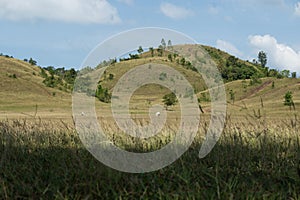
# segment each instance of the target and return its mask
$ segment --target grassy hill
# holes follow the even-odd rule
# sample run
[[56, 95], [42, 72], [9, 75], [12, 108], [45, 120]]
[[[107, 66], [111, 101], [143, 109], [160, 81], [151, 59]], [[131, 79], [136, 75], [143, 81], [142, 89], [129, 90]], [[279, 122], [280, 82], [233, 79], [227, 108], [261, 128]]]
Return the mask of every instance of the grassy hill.
[[[166, 50], [160, 56], [156, 48], [151, 55], [150, 51], [143, 53], [139, 55], [134, 55], [127, 59], [123, 59], [119, 62], [115, 62], [106, 70], [105, 75], [100, 81], [101, 85], [111, 90], [116, 83], [119, 78], [131, 69], [139, 65], [150, 63], [164, 64], [172, 67], [185, 76], [186, 78], [191, 84], [194, 88], [196, 94], [197, 93], [206, 89], [206, 85], [197, 70], [193, 67], [189, 61], [182, 61], [180, 56], [172, 53]], [[202, 46], [208, 53], [212, 59], [216, 64], [220, 72], [225, 74], [223, 75], [224, 82], [229, 82], [242, 79], [240, 76], [245, 71], [243, 79], [251, 78], [251, 76], [256, 75], [259, 77], [264, 77], [265, 69], [259, 66], [249, 62], [237, 58], [225, 52], [215, 48], [207, 46]], [[164, 90], [157, 90], [157, 87], [150, 86], [140, 91], [152, 94], [163, 92], [164, 94]]]
[[9, 58], [1, 56], [0, 61], [0, 118], [8, 118], [13, 117], [13, 118], [37, 116], [53, 118], [58, 117], [62, 117], [69, 113], [71, 108], [70, 94], [55, 88], [46, 87], [43, 82], [44, 78], [40, 75], [41, 71], [40, 67], [34, 66], [26, 62], [12, 58]]
[[[216, 63], [221, 72], [226, 72], [227, 77], [231, 76], [241, 80], [229, 80], [224, 78], [228, 105], [228, 114], [238, 117], [243, 116], [256, 116], [260, 118], [264, 115], [272, 118], [281, 117], [290, 117], [291, 113], [289, 107], [283, 104], [285, 94], [290, 90], [293, 94], [296, 111], [293, 112], [299, 111], [300, 101], [300, 79], [287, 78], [265, 77], [269, 69], [264, 68], [257, 64], [241, 60], [227, 53], [212, 47], [202, 46], [209, 54]], [[107, 68], [105, 75], [100, 81], [101, 86], [108, 89], [111, 92], [117, 81], [124, 73], [136, 66], [148, 63], [154, 63], [165, 64], [172, 67], [184, 75], [194, 88], [197, 95], [205, 112], [210, 113], [210, 107], [209, 95], [206, 86], [199, 73], [186, 67], [175, 60], [171, 61], [168, 58], [169, 52], [165, 52], [164, 56], [158, 56], [156, 51], [153, 58], [149, 52], [141, 54], [139, 59], [132, 59], [118, 62]], [[163, 95], [171, 91], [156, 85], [147, 85], [137, 90], [133, 96], [131, 102], [133, 110], [132, 113], [147, 113], [150, 105], [146, 104], [149, 98], [153, 104], [161, 104]], [[249, 79], [242, 79], [237, 74], [249, 69]], [[179, 111], [179, 106], [174, 106], [173, 111]], [[234, 93], [234, 101], [231, 97], [231, 93]], [[234, 68], [238, 68], [242, 71], [238, 72]]]

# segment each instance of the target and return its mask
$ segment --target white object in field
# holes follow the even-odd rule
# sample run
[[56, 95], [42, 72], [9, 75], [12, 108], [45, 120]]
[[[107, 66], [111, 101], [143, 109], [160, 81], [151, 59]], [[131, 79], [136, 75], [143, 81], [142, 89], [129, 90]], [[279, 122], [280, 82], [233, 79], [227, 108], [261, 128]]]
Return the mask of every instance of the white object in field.
[[160, 116], [160, 112], [156, 112], [156, 115], [157, 117]]

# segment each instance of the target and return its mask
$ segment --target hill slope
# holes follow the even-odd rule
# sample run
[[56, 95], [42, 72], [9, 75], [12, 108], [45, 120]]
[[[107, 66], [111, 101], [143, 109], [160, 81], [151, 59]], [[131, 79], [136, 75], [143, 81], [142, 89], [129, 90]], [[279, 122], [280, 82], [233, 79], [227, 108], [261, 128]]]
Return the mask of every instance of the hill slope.
[[[212, 47], [203, 46], [215, 61], [223, 75], [237, 80], [224, 79], [227, 96], [228, 108], [228, 113], [237, 116], [241, 115], [246, 116], [250, 115], [253, 116], [254, 112], [265, 112], [270, 117], [283, 117], [299, 111], [300, 101], [300, 79], [285, 78], [281, 79], [273, 77], [265, 77], [269, 69], [261, 67], [260, 65], [241, 60], [227, 53]], [[148, 52], [139, 55], [138, 59], [131, 59], [115, 63], [106, 69], [106, 75], [101, 79], [100, 84], [111, 92], [118, 79], [126, 72], [136, 66], [151, 62], [156, 63], [165, 64], [172, 67], [181, 73], [185, 75], [187, 79], [193, 86], [198, 97], [205, 112], [210, 112], [210, 106], [209, 95], [206, 86], [198, 72], [187, 68], [187, 66], [182, 64], [176, 60], [171, 61], [168, 57], [170, 55], [168, 51], [162, 56], [158, 56], [154, 52], [154, 57]], [[149, 106], [147, 103], [149, 99], [153, 104], [161, 103], [163, 95], [171, 91], [169, 91], [158, 86], [150, 85], [152, 86], [145, 86], [136, 91], [132, 98], [131, 102], [133, 110], [136, 109], [136, 113], [140, 113], [142, 109], [144, 113], [148, 112]], [[291, 112], [288, 106], [283, 105], [284, 97], [287, 91], [292, 91], [296, 107], [296, 111]], [[244, 72], [248, 77], [240, 77]], [[234, 93], [234, 101], [232, 100], [231, 93]], [[178, 110], [175, 105], [174, 110]]]
[[[300, 111], [300, 80], [291, 78], [278, 79], [274, 78], [263, 78], [261, 83], [252, 85], [250, 85], [250, 80], [240, 81], [242, 80], [231, 82], [226, 84], [227, 97], [229, 104], [228, 103], [229, 112], [233, 115], [245, 114], [249, 114], [253, 115], [255, 111], [257, 115], [258, 111], [265, 114], [269, 117], [274, 118], [282, 117], [283, 118], [292, 116]], [[291, 91], [293, 95], [293, 99], [295, 106], [295, 110], [290, 110], [289, 106], [284, 106], [284, 95], [289, 91]], [[235, 103], [230, 98], [230, 89], [235, 93]]]
[[12, 116], [16, 117], [35, 116], [33, 115], [42, 116], [50, 116], [58, 114], [58, 116], [63, 115], [66, 110], [70, 108], [70, 94], [59, 90], [55, 88], [46, 87], [43, 83], [43, 78], [40, 74], [41, 70], [39, 67], [30, 65], [29, 63], [12, 58], [1, 57], [0, 58], [0, 114], [1, 118], [4, 118]]
[[207, 46], [202, 45], [202, 46], [208, 53], [217, 65], [220, 72], [225, 82], [244, 79], [248, 79], [252, 77], [253, 75], [257, 75], [259, 77], [263, 77], [267, 76], [269, 68], [264, 68], [262, 67], [258, 64], [250, 63], [252, 62], [242, 60], [231, 55], [226, 52], [220, 50], [213, 47]]

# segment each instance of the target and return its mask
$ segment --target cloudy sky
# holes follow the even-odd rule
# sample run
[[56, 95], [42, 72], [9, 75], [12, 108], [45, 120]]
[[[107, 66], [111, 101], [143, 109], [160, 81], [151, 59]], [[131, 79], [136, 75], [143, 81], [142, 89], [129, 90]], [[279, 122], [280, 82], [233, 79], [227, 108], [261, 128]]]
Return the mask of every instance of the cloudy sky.
[[79, 68], [87, 55], [95, 46], [109, 37], [123, 31], [135, 28], [146, 27], [159, 27], [172, 29], [186, 34], [194, 39], [199, 43], [217, 47], [241, 58], [251, 60], [256, 57], [258, 51], [263, 50], [267, 52], [269, 60], [268, 65], [273, 68], [282, 69], [286, 68], [292, 71], [300, 72], [300, 0], [208, 0], [204, 1], [184, 0], [163, 1], [159, 0], [146, 1], [136, 0], [30, 0], [23, 1], [19, 0], [0, 0], [0, 52], [20, 59], [33, 57], [42, 66], [72, 67]]

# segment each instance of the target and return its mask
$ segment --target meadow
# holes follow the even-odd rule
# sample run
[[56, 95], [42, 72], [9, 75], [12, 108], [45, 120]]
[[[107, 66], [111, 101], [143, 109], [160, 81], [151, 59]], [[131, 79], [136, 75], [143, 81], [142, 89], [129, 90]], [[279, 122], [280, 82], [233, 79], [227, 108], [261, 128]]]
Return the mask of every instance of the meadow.
[[[233, 120], [229, 116], [222, 136], [211, 153], [203, 159], [199, 159], [198, 155], [207, 125], [203, 120], [200, 125], [199, 132], [193, 144], [183, 156], [171, 165], [156, 172], [137, 174], [123, 173], [110, 168], [100, 163], [85, 149], [72, 125], [68, 123], [44, 121], [40, 119], [30, 120], [1, 120], [0, 125], [0, 164], [1, 168], [0, 183], [0, 199], [14, 199], [18, 198], [27, 199], [160, 199], [299, 199], [300, 177], [300, 154], [299, 121], [298, 117], [277, 120], [252, 116], [251, 119]], [[147, 151], [141, 143], [150, 142], [158, 148], [165, 137], [161, 135], [150, 141], [130, 142], [121, 139], [115, 141], [117, 145], [122, 146], [127, 149]], [[106, 131], [118, 135], [112, 128], [106, 127]]]

